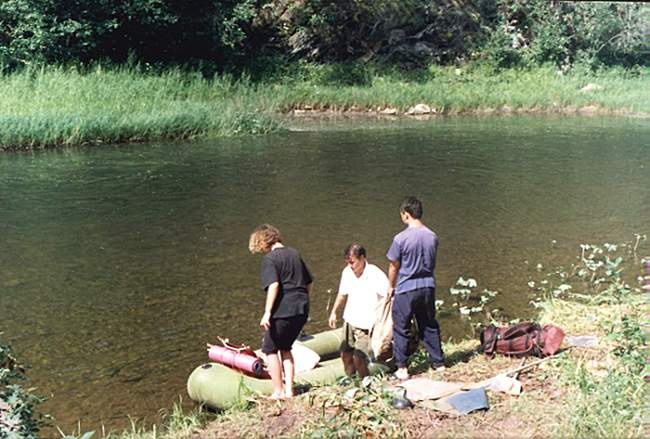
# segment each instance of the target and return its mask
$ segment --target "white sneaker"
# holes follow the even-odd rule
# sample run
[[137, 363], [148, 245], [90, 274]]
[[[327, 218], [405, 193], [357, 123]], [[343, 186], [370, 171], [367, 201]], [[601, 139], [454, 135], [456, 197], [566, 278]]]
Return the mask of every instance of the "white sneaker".
[[393, 374], [392, 377], [399, 380], [406, 380], [410, 378], [410, 374], [409, 376], [408, 371], [406, 368], [399, 368], [401, 369], [397, 369]]

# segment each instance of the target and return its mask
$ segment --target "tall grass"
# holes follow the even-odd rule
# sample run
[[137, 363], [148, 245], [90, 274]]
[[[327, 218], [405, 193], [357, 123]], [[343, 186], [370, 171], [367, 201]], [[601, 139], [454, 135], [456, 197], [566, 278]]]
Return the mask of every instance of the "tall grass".
[[[456, 113], [490, 109], [502, 109], [505, 105], [513, 109], [561, 111], [571, 107], [595, 106], [611, 110], [626, 110], [632, 112], [650, 112], [650, 74], [641, 70], [632, 73], [618, 70], [603, 71], [599, 73], [577, 72], [561, 76], [553, 68], [495, 71], [485, 67], [467, 67], [463, 68], [433, 67], [415, 79], [406, 75], [373, 73], [367, 85], [328, 84], [316, 78], [290, 83], [272, 84], [260, 89], [260, 93], [267, 93], [270, 86], [278, 106], [283, 110], [308, 106], [319, 108], [349, 109], [355, 107], [360, 109], [393, 107], [403, 112], [414, 104], [425, 103], [444, 113]], [[580, 92], [590, 82], [601, 88], [592, 92]]]
[[266, 133], [278, 129], [278, 123], [268, 112], [256, 107], [256, 101], [251, 98], [254, 86], [226, 77], [218, 77], [208, 81], [199, 76], [172, 70], [159, 74], [152, 74], [131, 69], [112, 69], [107, 71], [99, 67], [83, 74], [72, 68], [46, 68], [30, 70], [2, 77], [0, 84], [0, 148], [39, 148], [58, 145], [77, 145], [87, 143], [109, 143], [195, 137]]
[[[286, 77], [277, 75], [252, 81], [248, 76], [218, 75], [208, 79], [196, 73], [173, 69], [161, 72], [148, 71], [140, 67], [117, 67], [106, 69], [99, 66], [82, 72], [75, 68], [57, 67], [28, 68], [20, 72], [0, 76], [0, 149], [24, 149], [92, 143], [108, 143], [269, 133], [283, 129], [281, 114], [293, 109], [370, 110], [393, 108], [402, 113], [415, 104], [426, 103], [440, 113], [453, 113], [492, 111], [558, 111], [589, 106], [608, 111], [650, 113], [650, 84], [648, 71], [611, 70], [598, 73], [578, 72], [560, 76], [553, 68], [495, 71], [483, 66], [457, 68], [433, 66], [416, 74], [369, 68], [361, 74], [334, 66], [312, 66], [306, 65], [288, 72]], [[580, 92], [589, 82], [599, 87], [592, 92]]]
[[[607, 304], [599, 306], [556, 300], [546, 303], [547, 307], [542, 313], [543, 318], [553, 318], [553, 322], [565, 328], [573, 328], [572, 333], [599, 335], [599, 345], [597, 349], [574, 351], [570, 357], [564, 357], [559, 364], [560, 371], [558, 380], [570, 397], [566, 400], [562, 419], [551, 434], [555, 437], [643, 437], [647, 421], [644, 417], [647, 401], [643, 370], [647, 351], [647, 333], [638, 325], [643, 319], [639, 311], [643, 308], [642, 300], [636, 298], [619, 305]], [[619, 356], [623, 345], [639, 356], [640, 362]], [[635, 322], [635, 328], [630, 331], [629, 322]]]

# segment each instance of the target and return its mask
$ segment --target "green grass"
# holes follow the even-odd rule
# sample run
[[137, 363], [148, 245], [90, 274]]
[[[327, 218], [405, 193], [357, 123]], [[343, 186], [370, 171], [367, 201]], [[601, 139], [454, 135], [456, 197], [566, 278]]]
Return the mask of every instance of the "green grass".
[[172, 406], [170, 414], [163, 411], [162, 416], [163, 423], [161, 427], [153, 426], [151, 429], [141, 425], [135, 420], [131, 419], [131, 427], [119, 433], [115, 432], [96, 431], [78, 432], [66, 435], [64, 432], [60, 432], [62, 439], [91, 439], [95, 438], [112, 439], [177, 439], [189, 437], [206, 423], [207, 415], [198, 408], [188, 412], [184, 412], [180, 403], [176, 403]]
[[[359, 81], [348, 68], [341, 73], [336, 66], [303, 65], [283, 75], [279, 74], [253, 81], [247, 76], [220, 75], [207, 79], [196, 73], [173, 69], [159, 73], [131, 67], [105, 69], [99, 66], [82, 72], [74, 68], [54, 67], [33, 68], [0, 77], [0, 149], [33, 149], [57, 146], [197, 138], [270, 133], [284, 128], [281, 115], [295, 109], [305, 109], [343, 111], [394, 108], [402, 113], [415, 104], [425, 103], [443, 114], [500, 111], [567, 111], [592, 105], [603, 112], [650, 113], [650, 82], [648, 71], [613, 69], [596, 73], [578, 73], [559, 76], [553, 68], [495, 71], [485, 67], [470, 66], [459, 68], [433, 66], [416, 74], [369, 68]], [[596, 84], [602, 88], [587, 94], [579, 90], [589, 83]]]
[[569, 334], [592, 334], [599, 338], [598, 347], [590, 349], [575, 348], [556, 365], [557, 378], [567, 394], [562, 420], [552, 432], [554, 437], [647, 437], [647, 419], [643, 418], [647, 402], [644, 378], [648, 376], [648, 350], [647, 341], [648, 297], [641, 293], [640, 284], [650, 285], [650, 273], [643, 270], [645, 260], [638, 256], [639, 245], [646, 239], [645, 235], [635, 235], [635, 241], [618, 245], [605, 244], [601, 246], [585, 245], [578, 262], [567, 269], [560, 267], [546, 274], [547, 287], [537, 287], [542, 299], [537, 304], [540, 322], [552, 322], [561, 327]]
[[[433, 68], [428, 75], [416, 81], [402, 78], [395, 74], [373, 76], [371, 85], [365, 86], [320, 85], [308, 82], [274, 85], [276, 100], [280, 108], [286, 110], [307, 105], [317, 108], [349, 109], [353, 107], [363, 108], [394, 107], [403, 112], [409, 107], [418, 103], [425, 103], [443, 112], [456, 113], [486, 109], [500, 109], [506, 105], [514, 109], [560, 110], [569, 107], [580, 107], [592, 105], [613, 110], [619, 109], [634, 112], [650, 112], [649, 93], [650, 79], [647, 73], [632, 76], [617, 70], [592, 75], [580, 74], [560, 76], [551, 68], [495, 72], [486, 68], [449, 68]], [[590, 93], [581, 93], [580, 89], [589, 83], [598, 84], [603, 89]]]
[[544, 320], [550, 318], [573, 333], [590, 333], [599, 335], [601, 346], [594, 350], [578, 350], [557, 365], [560, 370], [559, 379], [569, 394], [564, 421], [554, 433], [560, 437], [643, 437], [647, 419], [643, 419], [647, 398], [643, 376], [647, 375], [645, 363], [647, 356], [647, 334], [641, 323], [647, 320], [647, 299], [633, 294], [618, 303], [578, 303], [561, 300], [546, 301], [541, 315]]
[[124, 69], [105, 70], [98, 68], [83, 74], [74, 69], [44, 68], [4, 76], [0, 82], [0, 147], [18, 149], [90, 143], [115, 143], [129, 141], [190, 138], [212, 135], [216, 136], [265, 133], [277, 129], [278, 122], [262, 109], [256, 108], [257, 101], [251, 97], [255, 87], [244, 85], [225, 77], [207, 81], [199, 76], [171, 70], [161, 74], [150, 74]]

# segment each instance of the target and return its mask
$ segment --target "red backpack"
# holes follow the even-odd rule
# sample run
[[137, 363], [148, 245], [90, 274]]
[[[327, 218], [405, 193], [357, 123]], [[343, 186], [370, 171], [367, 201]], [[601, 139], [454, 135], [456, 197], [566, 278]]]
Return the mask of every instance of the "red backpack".
[[522, 322], [506, 327], [497, 327], [491, 324], [483, 330], [480, 335], [481, 346], [479, 350], [490, 356], [496, 353], [515, 356], [535, 355], [541, 357], [553, 355], [558, 351], [565, 335], [562, 329], [556, 326], [548, 324], [541, 327], [539, 324], [531, 322]]

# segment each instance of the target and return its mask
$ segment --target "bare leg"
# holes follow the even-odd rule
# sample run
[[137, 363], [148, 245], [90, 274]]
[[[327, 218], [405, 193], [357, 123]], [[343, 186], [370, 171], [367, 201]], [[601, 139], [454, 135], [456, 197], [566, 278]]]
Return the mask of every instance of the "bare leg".
[[294, 360], [292, 355], [290, 351], [280, 351], [282, 358], [282, 363], [284, 374], [285, 383], [284, 392], [284, 397], [290, 398], [294, 396], [293, 392], [294, 370]]
[[356, 371], [355, 365], [353, 361], [353, 355], [351, 351], [342, 351], [341, 353], [341, 357], [346, 375], [350, 377], [352, 377]]
[[368, 368], [367, 364], [366, 359], [364, 356], [358, 355], [352, 355], [353, 360], [354, 364], [354, 367], [358, 373], [361, 378], [368, 376], [370, 374]]
[[278, 353], [267, 354], [267, 362], [269, 374], [270, 374], [274, 390], [272, 398], [277, 399], [281, 398], [283, 394], [282, 371], [282, 367], [280, 362], [280, 358]]

